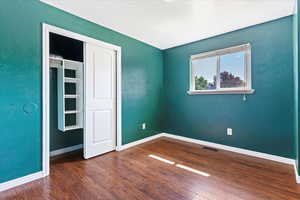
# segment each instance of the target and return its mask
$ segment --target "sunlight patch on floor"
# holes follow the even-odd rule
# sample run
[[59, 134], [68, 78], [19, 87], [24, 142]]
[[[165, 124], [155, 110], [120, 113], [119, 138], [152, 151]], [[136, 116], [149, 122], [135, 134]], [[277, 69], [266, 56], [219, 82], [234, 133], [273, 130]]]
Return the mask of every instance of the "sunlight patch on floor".
[[178, 164], [176, 164], [176, 167], [178, 167], [182, 169], [184, 169], [191, 172], [204, 176], [208, 177], [211, 175], [209, 174], [204, 172], [191, 168], [184, 165]]
[[[180, 164], [176, 164], [175, 166], [182, 169], [186, 170], [190, 172], [197, 173], [195, 174], [201, 175], [207, 177], [208, 177], [211, 175], [209, 174], [196, 169]], [[174, 165], [176, 163], [174, 162], [156, 155], [150, 154], [149, 157], [150, 157], [157, 160], [161, 161], [168, 164]]]
[[160, 161], [173, 165], [175, 164], [175, 162], [168, 160], [158, 156], [154, 155], [153, 156], [152, 154], [148, 156], [150, 157]]

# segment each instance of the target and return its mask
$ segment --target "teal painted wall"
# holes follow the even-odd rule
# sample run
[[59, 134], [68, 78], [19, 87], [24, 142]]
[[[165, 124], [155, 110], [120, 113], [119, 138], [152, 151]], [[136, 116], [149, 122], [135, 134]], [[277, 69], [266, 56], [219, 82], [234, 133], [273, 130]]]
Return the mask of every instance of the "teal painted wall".
[[299, 94], [300, 76], [299, 64], [300, 56], [300, 49], [299, 51], [300, 45], [300, 30], [299, 32], [300, 26], [300, 16], [299, 12], [300, 8], [300, 0], [297, 0], [297, 21], [296, 19], [298, 25], [296, 30], [298, 34], [298, 36], [296, 42], [298, 43], [297, 47], [298, 57], [297, 61], [298, 67], [297, 65], [298, 77], [298, 82], [297, 86], [298, 90], [298, 109], [296, 111], [298, 114], [297, 122], [298, 128], [297, 132], [298, 140], [296, 140], [297, 152], [298, 153], [296, 158], [297, 162], [298, 172], [300, 175], [300, 167], [299, 169], [300, 163], [300, 132], [299, 134], [300, 127], [299, 118], [300, 108], [299, 104], [300, 96], [299, 98], [300, 92]]
[[294, 34], [294, 42], [293, 40], [294, 48], [294, 71], [295, 97], [295, 138], [296, 164], [298, 169], [298, 173], [300, 173], [299, 164], [300, 166], [300, 157], [299, 159], [300, 151], [300, 145], [299, 147], [300, 141], [300, 136], [299, 132], [300, 128], [299, 117], [300, 110], [299, 103], [300, 98], [299, 95], [299, 88], [300, 80], [299, 78], [300, 74], [299, 65], [300, 53], [299, 49], [300, 45], [300, 35], [299, 31], [300, 23], [300, 17], [299, 13], [300, 7], [300, 0], [297, 0], [297, 8], [296, 13], [294, 16], [294, 28], [293, 32]]
[[294, 116], [294, 133], [295, 139], [294, 137], [295, 145], [295, 155], [297, 167], [298, 167], [299, 155], [298, 149], [299, 147], [298, 139], [299, 135], [298, 131], [299, 129], [299, 122], [298, 124], [299, 118], [299, 114], [298, 110], [299, 104], [299, 100], [298, 96], [299, 94], [298, 90], [299, 92], [298, 86], [299, 88], [298, 80], [299, 78], [298, 73], [298, 14], [295, 14], [293, 17], [293, 51], [294, 65], [294, 69], [293, 73], [294, 77], [294, 103], [295, 107]]
[[[33, 173], [41, 170], [42, 164], [42, 61], [42, 34], [41, 23], [45, 22], [74, 32], [117, 45], [122, 46], [122, 99], [122, 119], [123, 143], [125, 144], [160, 132], [161, 116], [157, 111], [162, 109], [163, 71], [163, 58], [160, 50], [128, 37], [54, 8], [35, 0], [1, 0], [0, 5], [0, 85], [5, 86], [0, 88], [1, 103], [0, 108], [0, 125], [1, 129], [0, 152], [0, 183]], [[140, 127], [142, 122], [147, 122], [148, 131], [142, 131]]]
[[[294, 94], [293, 71], [293, 17], [286, 17], [278, 20], [258, 25], [189, 44], [169, 49], [164, 51], [164, 77], [166, 116], [165, 132], [171, 133], [188, 137], [271, 154], [291, 158], [295, 158], [294, 137]], [[249, 95], [245, 103], [242, 99], [242, 95], [188, 95], [187, 91], [189, 87], [189, 59], [190, 55], [237, 45], [251, 43], [252, 47], [252, 83], [255, 90], [255, 94]], [[228, 127], [233, 128], [233, 136], [226, 136], [226, 130]]]

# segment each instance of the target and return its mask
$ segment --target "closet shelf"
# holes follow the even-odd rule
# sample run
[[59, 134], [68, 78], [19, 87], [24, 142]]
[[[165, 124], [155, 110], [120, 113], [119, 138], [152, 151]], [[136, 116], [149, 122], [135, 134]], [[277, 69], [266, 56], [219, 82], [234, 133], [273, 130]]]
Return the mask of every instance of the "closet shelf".
[[49, 58], [50, 62], [50, 68], [61, 68], [75, 70], [81, 69], [83, 67], [83, 63], [78, 61], [74, 61], [60, 58], [51, 57]]
[[52, 57], [48, 58], [51, 60], [62, 61], [67, 62], [74, 63], [82, 65], [82, 62], [70, 60], [61, 58]]
[[[83, 63], [81, 62], [68, 60], [60, 58], [56, 58], [50, 57], [50, 67], [54, 67], [57, 68], [57, 84], [58, 114], [58, 129], [64, 132], [69, 130], [73, 130], [83, 128], [83, 111], [82, 113], [83, 101], [82, 96], [83, 92], [82, 87], [83, 89], [83, 81], [82, 77], [83, 67]], [[68, 87], [66, 83], [75, 83], [77, 87]], [[72, 107], [71, 110], [66, 110], [66, 106]], [[66, 99], [70, 99], [67, 102]], [[65, 122], [68, 121], [68, 123]]]
[[74, 126], [65, 126], [64, 130], [66, 131], [78, 129], [83, 128], [80, 126], [76, 125]]
[[80, 96], [78, 95], [64, 95], [65, 98], [78, 98]]
[[53, 57], [49, 57], [50, 60], [63, 61], [65, 59]]
[[76, 110], [69, 110], [71, 111], [66, 111], [63, 113], [68, 114], [73, 114], [80, 113], [80, 111]]
[[76, 83], [80, 81], [80, 79], [78, 78], [72, 78], [66, 77], [64, 78], [65, 82], [72, 83]]

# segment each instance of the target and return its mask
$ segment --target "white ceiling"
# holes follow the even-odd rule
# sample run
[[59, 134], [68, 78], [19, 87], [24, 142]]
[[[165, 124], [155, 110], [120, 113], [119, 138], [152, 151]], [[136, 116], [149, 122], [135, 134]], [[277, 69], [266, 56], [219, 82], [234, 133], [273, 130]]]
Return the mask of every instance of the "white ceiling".
[[296, 0], [40, 0], [42, 1], [103, 26], [114, 30], [144, 42], [161, 49], [165, 49], [221, 34], [253, 25], [265, 22], [293, 14]]

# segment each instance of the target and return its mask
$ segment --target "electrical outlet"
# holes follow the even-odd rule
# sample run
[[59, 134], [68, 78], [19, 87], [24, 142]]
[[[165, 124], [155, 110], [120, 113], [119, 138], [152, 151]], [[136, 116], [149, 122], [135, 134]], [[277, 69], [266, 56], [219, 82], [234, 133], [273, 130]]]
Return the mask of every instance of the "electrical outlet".
[[146, 123], [143, 123], [142, 125], [142, 129], [145, 130], [146, 128]]
[[231, 136], [232, 134], [232, 129], [231, 128], [227, 128], [227, 135]]

